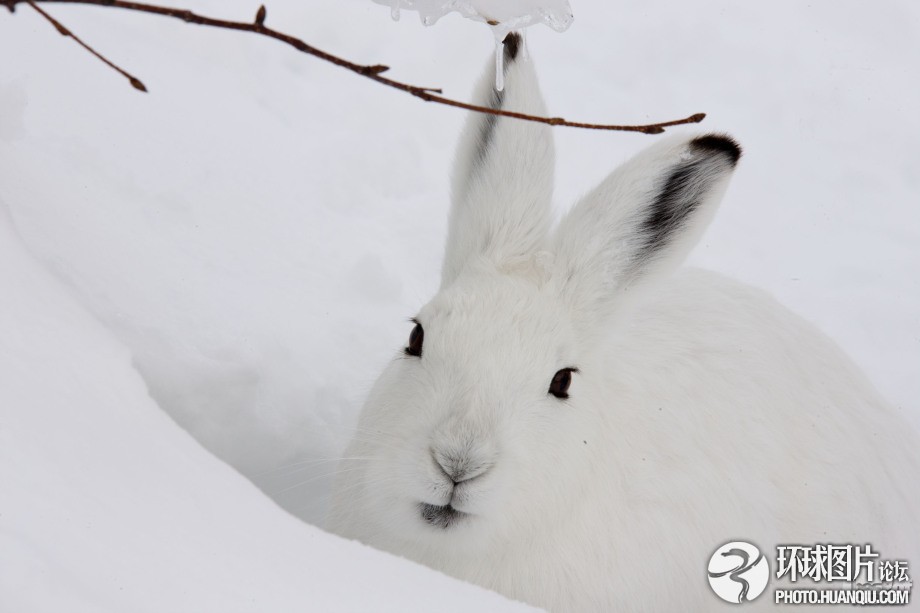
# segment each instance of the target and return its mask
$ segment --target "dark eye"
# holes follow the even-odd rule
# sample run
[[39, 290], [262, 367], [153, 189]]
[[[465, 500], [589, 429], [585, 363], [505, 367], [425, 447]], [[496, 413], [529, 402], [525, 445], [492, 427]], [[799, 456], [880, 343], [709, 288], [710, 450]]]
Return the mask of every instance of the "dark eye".
[[578, 369], [574, 368], [565, 368], [558, 371], [554, 376], [551, 382], [548, 392], [558, 398], [565, 399], [569, 397], [568, 392], [571, 382], [573, 372], [578, 372]]
[[410, 356], [421, 357], [424, 338], [424, 331], [421, 325], [417, 321], [416, 324], [410, 334], [408, 346], [405, 349], [405, 353]]

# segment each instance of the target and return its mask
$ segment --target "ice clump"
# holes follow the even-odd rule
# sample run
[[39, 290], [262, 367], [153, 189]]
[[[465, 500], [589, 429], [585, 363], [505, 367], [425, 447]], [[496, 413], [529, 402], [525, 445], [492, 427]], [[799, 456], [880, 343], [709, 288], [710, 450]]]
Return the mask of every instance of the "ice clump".
[[400, 20], [402, 9], [417, 11], [423, 24], [428, 27], [437, 22], [441, 17], [450, 12], [457, 12], [467, 18], [486, 23], [491, 27], [497, 43], [496, 54], [496, 77], [495, 88], [499, 91], [503, 90], [503, 72], [502, 68], [503, 54], [502, 42], [507, 34], [515, 30], [520, 30], [536, 23], [544, 23], [558, 32], [564, 32], [573, 22], [573, 14], [568, 0], [374, 0], [375, 3], [389, 6], [393, 20]]
[[418, 12], [423, 24], [431, 26], [447, 13], [457, 12], [467, 18], [486, 23], [491, 26], [497, 39], [501, 40], [511, 31], [518, 30], [537, 23], [542, 23], [559, 32], [565, 31], [573, 22], [573, 14], [568, 0], [373, 0], [379, 4], [390, 6], [393, 19], [399, 19], [402, 9]]

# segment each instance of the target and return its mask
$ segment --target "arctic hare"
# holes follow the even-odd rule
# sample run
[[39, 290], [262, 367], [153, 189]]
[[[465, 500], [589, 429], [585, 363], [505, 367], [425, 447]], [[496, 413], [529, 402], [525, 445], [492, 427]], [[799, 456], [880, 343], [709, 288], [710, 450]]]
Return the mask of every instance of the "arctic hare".
[[[764, 293], [710, 272], [677, 268], [712, 218], [742, 151], [730, 137], [712, 134], [663, 138], [617, 169], [551, 228], [554, 157], [550, 126], [475, 113], [470, 117], [458, 150], [441, 290], [416, 314], [408, 342], [373, 386], [337, 481], [328, 527], [337, 532], [523, 601], [555, 611], [706, 611], [725, 607], [707, 583], [707, 563], [718, 546], [735, 539], [754, 543], [772, 560], [777, 544], [869, 543], [885, 557], [919, 562], [916, 528], [918, 466], [917, 439], [833, 342]], [[519, 38], [506, 40], [504, 92], [493, 91], [494, 69], [488, 69], [477, 90], [480, 104], [546, 115], [531, 61], [518, 54]], [[747, 610], [772, 607], [771, 596], [764, 595]]]

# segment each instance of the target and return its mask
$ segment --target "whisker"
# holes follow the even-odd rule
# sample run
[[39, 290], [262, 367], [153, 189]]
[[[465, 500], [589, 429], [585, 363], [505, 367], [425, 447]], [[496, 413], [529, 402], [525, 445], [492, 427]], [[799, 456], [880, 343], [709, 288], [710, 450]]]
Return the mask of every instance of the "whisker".
[[396, 444], [383, 441], [376, 439], [361, 438], [356, 436], [351, 439], [352, 442], [364, 443], [368, 445], [378, 446], [384, 448], [400, 451], [402, 451], [405, 447]]
[[357, 471], [362, 469], [364, 467], [357, 467], [355, 468], [350, 468], [342, 469], [327, 473], [316, 475], [280, 490], [270, 493], [273, 495], [279, 495], [294, 489], [296, 489], [323, 478], [334, 477], [339, 475]]
[[[353, 483], [335, 492], [336, 495], [352, 492], [365, 486], [372, 484], [383, 484], [400, 481], [402, 477], [388, 477], [375, 480], [365, 480]], [[317, 498], [305, 502], [305, 504], [287, 507], [294, 513], [303, 513], [317, 508], [322, 503], [328, 504], [331, 508], [332, 500], [332, 496]]]
[[386, 432], [381, 430], [377, 430], [365, 428], [363, 428], [356, 426], [350, 430], [355, 433], [362, 433], [372, 435], [376, 437], [388, 437], [392, 439], [402, 441], [402, 436], [398, 434]]
[[277, 467], [253, 474], [252, 477], [259, 477], [289, 469], [297, 468], [302, 469], [308, 468], [316, 465], [344, 461], [372, 460], [377, 458], [353, 456], [353, 457], [322, 458], [320, 459], [308, 459]]

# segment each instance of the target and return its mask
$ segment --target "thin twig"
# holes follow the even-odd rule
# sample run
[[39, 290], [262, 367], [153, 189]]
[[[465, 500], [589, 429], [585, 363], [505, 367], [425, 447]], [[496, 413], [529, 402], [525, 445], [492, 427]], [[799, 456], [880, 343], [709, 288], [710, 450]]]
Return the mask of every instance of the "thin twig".
[[[336, 56], [312, 46], [300, 39], [268, 27], [264, 25], [266, 14], [265, 7], [261, 5], [253, 22], [243, 22], [219, 19], [203, 16], [188, 10], [158, 6], [137, 2], [118, 0], [33, 0], [0, 0], [0, 5], [5, 5], [12, 13], [16, 5], [25, 2], [39, 10], [35, 2], [99, 5], [167, 16], [198, 25], [249, 32], [279, 40], [302, 52], [326, 61], [387, 86], [402, 91], [422, 100], [482, 113], [509, 117], [557, 126], [602, 130], [640, 132], [650, 134], [660, 134], [666, 127], [701, 122], [705, 117], [705, 113], [698, 113], [682, 119], [643, 125], [619, 125], [572, 122], [560, 117], [542, 117], [500, 109], [495, 109], [463, 102], [443, 96], [440, 89], [415, 86], [381, 76], [390, 67], [383, 65], [361, 65]], [[47, 19], [51, 20], [62, 34], [66, 33], [107, 64], [132, 80], [132, 85], [143, 90], [143, 85], [133, 77], [101, 56], [40, 10]]]
[[136, 77], [132, 75], [109, 60], [79, 38], [71, 31], [49, 14], [37, 6], [34, 2], [27, 0], [27, 4], [30, 6], [53, 25], [60, 34], [71, 38], [89, 52], [107, 65], [127, 78], [132, 86], [136, 89], [146, 93], [148, 88]]

